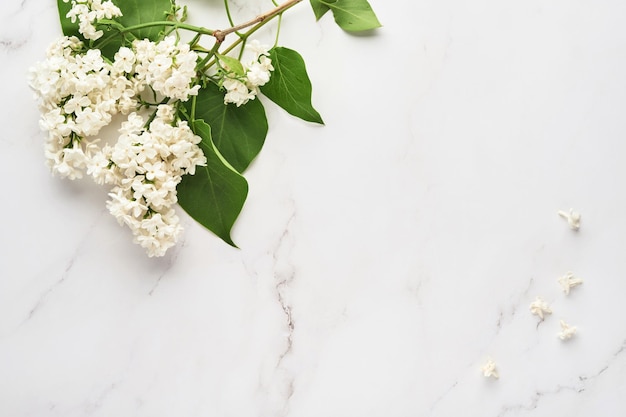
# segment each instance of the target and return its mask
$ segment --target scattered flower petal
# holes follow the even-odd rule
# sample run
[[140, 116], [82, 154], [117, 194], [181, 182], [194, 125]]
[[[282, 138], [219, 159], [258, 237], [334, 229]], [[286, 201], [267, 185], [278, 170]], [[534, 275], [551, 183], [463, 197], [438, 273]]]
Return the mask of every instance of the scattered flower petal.
[[570, 291], [572, 288], [582, 284], [583, 280], [579, 278], [574, 277], [574, 276], [572, 272], [568, 272], [567, 274], [559, 278], [558, 281], [562, 287], [566, 295], [569, 295]]
[[571, 229], [576, 231], [579, 230], [580, 226], [581, 218], [581, 214], [577, 212], [570, 208], [569, 212], [559, 211], [558, 210], [558, 215], [565, 219]]
[[496, 379], [500, 378], [499, 377], [498, 371], [497, 371], [495, 362], [491, 359], [490, 359], [481, 367], [481, 371], [482, 371], [484, 376], [488, 378], [488, 377], [492, 377]]
[[530, 304], [530, 310], [532, 314], [539, 316], [542, 321], [545, 315], [553, 313], [552, 311], [546, 302], [540, 297], [536, 297], [535, 301]]
[[577, 328], [573, 326], [571, 326], [564, 321], [560, 319], [561, 330], [562, 328], [561, 332], [558, 333], [558, 337], [562, 340], [568, 340], [572, 338], [576, 333], [577, 332]]

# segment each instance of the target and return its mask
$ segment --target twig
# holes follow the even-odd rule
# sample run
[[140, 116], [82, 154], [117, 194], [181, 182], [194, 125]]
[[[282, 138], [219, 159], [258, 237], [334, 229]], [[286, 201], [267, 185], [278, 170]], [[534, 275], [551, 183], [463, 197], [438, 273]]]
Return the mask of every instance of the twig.
[[224, 41], [225, 37], [231, 33], [233, 33], [262, 22], [268, 19], [270, 19], [290, 8], [303, 0], [288, 0], [288, 1], [269, 11], [260, 15], [253, 19], [244, 23], [222, 30], [215, 30], [212, 34], [216, 39], [220, 43]]

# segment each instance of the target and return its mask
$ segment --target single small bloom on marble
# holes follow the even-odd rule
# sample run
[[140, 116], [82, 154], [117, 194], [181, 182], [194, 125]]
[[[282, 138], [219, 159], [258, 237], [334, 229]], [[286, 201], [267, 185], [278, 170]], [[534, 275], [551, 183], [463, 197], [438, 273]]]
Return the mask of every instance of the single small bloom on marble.
[[558, 333], [558, 337], [562, 340], [568, 340], [572, 338], [576, 333], [577, 332], [577, 328], [575, 326], [571, 326], [564, 321], [565, 320], [560, 320], [561, 332]]
[[580, 226], [581, 218], [581, 214], [577, 212], [570, 208], [569, 212], [567, 212], [560, 210], [556, 213], [560, 216], [566, 220], [568, 224], [571, 229], [576, 231], [579, 230]]
[[488, 378], [491, 377], [498, 379], [499, 375], [497, 371], [495, 362], [491, 359], [490, 359], [481, 367], [481, 371], [482, 371], [484, 376]]
[[551, 315], [552, 311], [547, 303], [541, 297], [537, 296], [535, 300], [530, 304], [530, 310], [532, 314], [539, 316], [542, 321], [547, 313]]
[[572, 272], [568, 272], [567, 274], [559, 278], [558, 281], [562, 287], [566, 295], [569, 295], [571, 289], [583, 283], [583, 280], [574, 276]]

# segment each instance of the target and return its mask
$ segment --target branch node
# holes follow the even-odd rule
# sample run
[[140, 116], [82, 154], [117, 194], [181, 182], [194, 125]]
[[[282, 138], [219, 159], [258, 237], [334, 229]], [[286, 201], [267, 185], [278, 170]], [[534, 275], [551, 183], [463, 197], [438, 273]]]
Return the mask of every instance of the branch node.
[[213, 32], [213, 36], [214, 36], [217, 42], [221, 43], [224, 41], [227, 34], [227, 33], [221, 30], [217, 30]]

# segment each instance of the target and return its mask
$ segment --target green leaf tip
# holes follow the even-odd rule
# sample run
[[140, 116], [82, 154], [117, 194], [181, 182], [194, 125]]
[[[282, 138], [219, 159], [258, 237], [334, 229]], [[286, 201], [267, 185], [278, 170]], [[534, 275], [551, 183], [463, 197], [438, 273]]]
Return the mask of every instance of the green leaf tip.
[[364, 0], [310, 0], [314, 13], [318, 21], [328, 10], [332, 10], [336, 23], [344, 30], [351, 32], [360, 32], [375, 29], [382, 26], [368, 1]]
[[207, 166], [197, 167], [195, 175], [185, 175], [177, 188], [178, 203], [189, 215], [224, 241], [233, 247], [237, 247], [231, 237], [231, 230], [245, 203], [248, 191], [247, 181], [222, 156], [212, 142], [210, 126], [201, 120], [193, 120], [191, 124], [193, 132], [202, 138], [200, 146], [207, 159]]
[[329, 7], [318, 0], [310, 0], [310, 3], [314, 13], [317, 21], [319, 21], [323, 16], [330, 9]]

